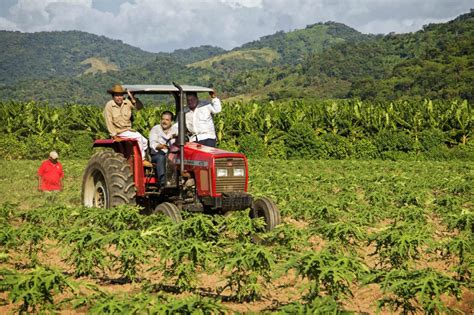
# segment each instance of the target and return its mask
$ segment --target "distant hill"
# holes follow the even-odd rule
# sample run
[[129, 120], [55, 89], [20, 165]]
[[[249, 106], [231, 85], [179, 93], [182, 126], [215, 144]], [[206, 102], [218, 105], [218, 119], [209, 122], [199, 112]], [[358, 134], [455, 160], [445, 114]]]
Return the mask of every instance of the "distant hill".
[[332, 46], [317, 55], [311, 57], [306, 60], [301, 74], [309, 84], [317, 86], [326, 81], [351, 82], [346, 97], [393, 99], [417, 97], [422, 98], [460, 98], [474, 100], [474, 32], [474, 12], [471, 11], [447, 23], [425, 25], [423, 29], [415, 33], [401, 34], [390, 34], [386, 36], [380, 36], [369, 42], [357, 43], [348, 43]]
[[[324, 47], [321, 51], [307, 55], [301, 62], [295, 65], [284, 64], [267, 71], [262, 71], [252, 74], [248, 72], [241, 73], [241, 78], [252, 78], [252, 84], [247, 84], [246, 91], [236, 97], [244, 99], [252, 98], [272, 100], [290, 98], [348, 98], [357, 97], [363, 99], [410, 99], [414, 98], [451, 99], [456, 98], [474, 100], [474, 28], [474, 13], [470, 11], [447, 23], [433, 24], [428, 25], [416, 33], [380, 35], [370, 37], [364, 40], [348, 40]], [[267, 81], [261, 86], [262, 78]]]
[[282, 65], [292, 64], [292, 65], [300, 63], [306, 55], [320, 52], [324, 49], [338, 43], [348, 43], [364, 41], [374, 36], [363, 34], [352, 28], [340, 23], [330, 22], [309, 25], [304, 29], [287, 32], [280, 31], [272, 35], [265, 36], [256, 41], [252, 41], [234, 50], [239, 50], [269, 48], [274, 50], [280, 54], [280, 58], [278, 63]]
[[105, 37], [77, 31], [51, 32], [27, 33], [0, 31], [0, 41], [2, 48], [0, 55], [0, 83], [5, 84], [23, 80], [78, 76], [85, 73], [96, 72], [116, 71], [133, 66], [142, 65], [152, 60], [156, 55], [126, 44], [119, 40], [113, 40]]
[[473, 101], [474, 63], [474, 26], [473, 11], [446, 23], [428, 25], [417, 33], [380, 35], [365, 35], [343, 24], [332, 22], [312, 24], [303, 29], [287, 32], [277, 32], [228, 51], [218, 47], [204, 46], [177, 50], [171, 53], [149, 53], [114, 40], [80, 32], [60, 32], [25, 34], [16, 32], [0, 32], [0, 40], [6, 37], [10, 46], [0, 53], [0, 99], [28, 100], [32, 99], [61, 104], [72, 102], [102, 104], [107, 97], [105, 90], [115, 83], [150, 84], [180, 82], [215, 87], [221, 96], [236, 99], [261, 99], [265, 100], [294, 99], [360, 98], [365, 99], [436, 98], [446, 99], [461, 98]]
[[218, 47], [206, 45], [198, 47], [193, 47], [186, 49], [178, 49], [170, 53], [160, 53], [160, 55], [171, 56], [179, 62], [183, 64], [187, 64], [195, 62], [209, 58], [226, 53], [225, 49]]
[[272, 48], [265, 47], [258, 49], [241, 49], [222, 54], [209, 58], [192, 63], [187, 65], [188, 67], [195, 68], [199, 68], [213, 70], [211, 69], [216, 68], [229, 62], [234, 63], [232, 64], [239, 63], [239, 68], [244, 68], [244, 65], [247, 61], [251, 64], [250, 68], [255, 67], [258, 65], [264, 65], [271, 64], [275, 60], [279, 59], [280, 55], [276, 51], [271, 49]]

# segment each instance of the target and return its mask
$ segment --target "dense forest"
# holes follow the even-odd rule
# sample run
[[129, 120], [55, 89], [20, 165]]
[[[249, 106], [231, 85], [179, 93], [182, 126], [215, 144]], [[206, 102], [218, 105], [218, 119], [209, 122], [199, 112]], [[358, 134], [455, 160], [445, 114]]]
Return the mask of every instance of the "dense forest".
[[247, 100], [322, 99], [338, 99], [359, 98], [363, 100], [430, 99], [460, 99], [473, 100], [474, 64], [474, 12], [469, 12], [447, 23], [426, 25], [417, 33], [380, 35], [365, 35], [343, 24], [332, 22], [309, 25], [304, 29], [287, 32], [278, 32], [228, 51], [218, 47], [204, 46], [177, 50], [172, 53], [149, 53], [114, 40], [81, 32], [46, 32], [29, 34], [1, 31], [0, 36], [4, 49], [0, 57], [0, 100], [43, 101], [53, 104], [77, 103], [102, 104], [108, 98], [104, 91], [114, 83], [145, 84], [167, 84], [172, 81], [216, 87], [222, 97]]

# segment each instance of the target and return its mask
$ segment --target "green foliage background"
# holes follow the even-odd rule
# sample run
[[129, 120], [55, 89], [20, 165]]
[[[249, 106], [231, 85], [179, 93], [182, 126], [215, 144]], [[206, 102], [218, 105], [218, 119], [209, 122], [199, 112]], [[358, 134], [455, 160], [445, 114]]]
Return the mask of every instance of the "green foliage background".
[[[473, 158], [473, 115], [470, 103], [466, 101], [415, 101], [375, 102], [354, 100], [350, 101], [330, 101], [308, 102], [301, 101], [281, 102], [224, 102], [223, 111], [214, 117], [219, 148], [242, 152], [253, 158], [304, 159], [403, 159], [416, 160], [431, 159], [436, 160]], [[51, 149], [56, 149], [65, 158], [88, 158], [91, 153], [91, 146], [94, 139], [108, 137], [102, 114], [102, 108], [97, 106], [67, 105], [61, 108], [34, 103], [0, 102], [0, 131], [4, 135], [0, 140], [0, 159], [42, 159]], [[154, 125], [158, 124], [160, 113], [166, 109], [170, 109], [169, 105], [154, 106], [148, 103], [144, 109], [135, 113], [134, 128], [146, 136]]]

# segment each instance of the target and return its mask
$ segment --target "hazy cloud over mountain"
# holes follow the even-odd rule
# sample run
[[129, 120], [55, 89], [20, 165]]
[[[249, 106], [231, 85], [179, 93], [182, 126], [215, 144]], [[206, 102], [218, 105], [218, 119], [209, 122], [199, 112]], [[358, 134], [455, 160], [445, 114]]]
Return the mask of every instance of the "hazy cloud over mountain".
[[364, 33], [380, 33], [416, 31], [426, 24], [444, 22], [470, 10], [474, 6], [472, 0], [328, 0], [0, 0], [0, 29], [26, 32], [72, 30], [80, 30], [117, 39], [149, 51], [171, 51], [175, 49], [209, 44], [229, 49], [281, 30], [287, 31], [318, 22], [334, 21], [346, 24]]

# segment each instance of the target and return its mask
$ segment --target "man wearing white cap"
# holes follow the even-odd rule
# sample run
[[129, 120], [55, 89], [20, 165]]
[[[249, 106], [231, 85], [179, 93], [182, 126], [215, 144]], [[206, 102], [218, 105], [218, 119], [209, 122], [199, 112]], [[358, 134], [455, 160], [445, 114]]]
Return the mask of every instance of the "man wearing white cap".
[[58, 160], [58, 153], [55, 151], [51, 151], [49, 154], [48, 160], [45, 160], [41, 165], [38, 170], [38, 174], [39, 182], [38, 189], [41, 191], [58, 191], [62, 190], [62, 179], [64, 175], [63, 169], [61, 164]]
[[[149, 167], [153, 167], [150, 162], [145, 160], [145, 151], [148, 145], [148, 140], [138, 132], [132, 129], [132, 123], [131, 119], [133, 110], [138, 110], [143, 108], [143, 104], [137, 99], [130, 92], [125, 90], [121, 85], [116, 85], [106, 92], [112, 95], [112, 100], [106, 103], [104, 110], [104, 115], [107, 128], [111, 136], [115, 138], [116, 137], [134, 139], [137, 141], [142, 153], [143, 165]], [[123, 94], [128, 94], [129, 99], [124, 99]]]

